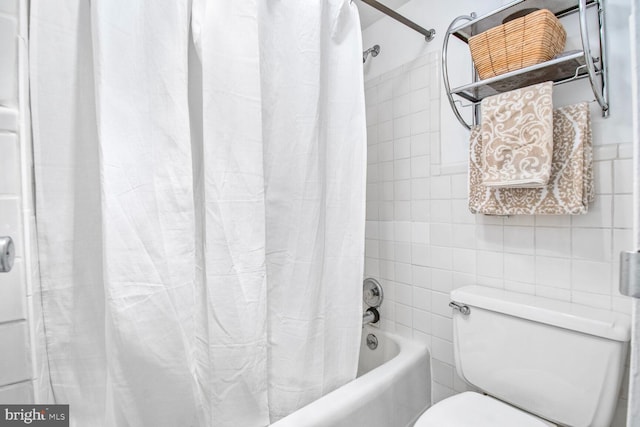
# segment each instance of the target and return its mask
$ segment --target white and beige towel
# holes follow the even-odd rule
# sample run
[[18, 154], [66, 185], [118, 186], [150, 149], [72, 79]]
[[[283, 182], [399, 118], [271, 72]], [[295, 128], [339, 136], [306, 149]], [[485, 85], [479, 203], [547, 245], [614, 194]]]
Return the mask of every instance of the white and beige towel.
[[577, 104], [557, 109], [553, 112], [553, 134], [554, 144], [550, 178], [548, 184], [542, 188], [498, 188], [485, 186], [482, 181], [483, 141], [479, 126], [472, 129], [470, 140], [469, 186], [469, 207], [471, 212], [493, 215], [538, 214], [554, 215], [569, 214], [587, 214], [588, 205], [594, 198], [593, 160], [589, 106], [587, 102]]
[[546, 82], [488, 97], [482, 100], [482, 119], [481, 132], [483, 141], [482, 174], [482, 181], [484, 185], [492, 187], [516, 187], [533, 188], [546, 186], [550, 178], [553, 148], [553, 125], [552, 82]]

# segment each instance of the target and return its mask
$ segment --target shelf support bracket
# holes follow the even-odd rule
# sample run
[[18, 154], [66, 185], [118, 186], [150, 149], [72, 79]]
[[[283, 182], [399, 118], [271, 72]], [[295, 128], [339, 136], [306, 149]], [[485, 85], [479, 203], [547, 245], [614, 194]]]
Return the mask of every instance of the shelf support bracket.
[[600, 59], [601, 69], [600, 71], [602, 84], [599, 89], [596, 79], [598, 73], [596, 69], [591, 51], [589, 39], [587, 19], [587, 0], [579, 0], [579, 10], [580, 32], [586, 67], [590, 84], [596, 100], [601, 107], [603, 117], [608, 117], [609, 112], [607, 82], [606, 49], [604, 18], [604, 12], [602, 0], [597, 0], [600, 43]]
[[449, 39], [456, 25], [460, 21], [472, 21], [476, 17], [474, 12], [469, 15], [462, 15], [455, 18], [449, 26], [444, 37], [442, 52], [442, 72], [444, 85], [451, 109], [459, 122], [467, 129], [471, 131], [472, 125], [466, 122], [462, 116], [453, 98], [451, 91], [449, 80], [447, 54], [448, 56], [448, 47]]

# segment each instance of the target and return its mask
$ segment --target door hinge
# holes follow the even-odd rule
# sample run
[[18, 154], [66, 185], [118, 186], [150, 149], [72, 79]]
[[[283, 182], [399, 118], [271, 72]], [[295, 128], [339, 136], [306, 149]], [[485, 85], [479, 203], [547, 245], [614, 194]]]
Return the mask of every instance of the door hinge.
[[621, 294], [632, 297], [640, 298], [640, 252], [634, 251], [622, 251], [620, 254], [620, 276], [619, 289]]

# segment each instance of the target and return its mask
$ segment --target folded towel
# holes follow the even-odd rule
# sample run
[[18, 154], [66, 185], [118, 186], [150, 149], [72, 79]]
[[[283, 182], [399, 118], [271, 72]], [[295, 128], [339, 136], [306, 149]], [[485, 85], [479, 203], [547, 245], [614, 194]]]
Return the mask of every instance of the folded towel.
[[527, 188], [544, 187], [549, 181], [551, 169], [553, 146], [553, 128], [552, 81], [531, 86], [488, 97], [482, 100], [482, 120], [481, 131], [483, 142], [482, 173], [482, 181], [484, 185], [494, 187], [522, 187]]
[[469, 207], [471, 212], [493, 215], [536, 214], [558, 215], [563, 214], [587, 214], [588, 204], [594, 200], [593, 158], [589, 107], [587, 102], [556, 109], [553, 114], [553, 131], [554, 145], [550, 179], [548, 185], [543, 188], [498, 188], [485, 186], [482, 181], [482, 157], [484, 139], [478, 127], [473, 128], [470, 137], [469, 186]]

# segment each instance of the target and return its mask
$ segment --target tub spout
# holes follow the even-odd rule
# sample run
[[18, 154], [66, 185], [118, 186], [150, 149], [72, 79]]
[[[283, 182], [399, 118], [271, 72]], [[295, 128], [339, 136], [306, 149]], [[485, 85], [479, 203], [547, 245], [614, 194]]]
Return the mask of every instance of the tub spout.
[[377, 323], [380, 319], [380, 315], [377, 309], [373, 307], [369, 307], [363, 315], [363, 326], [369, 324], [373, 324]]

